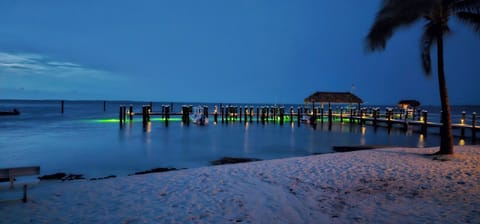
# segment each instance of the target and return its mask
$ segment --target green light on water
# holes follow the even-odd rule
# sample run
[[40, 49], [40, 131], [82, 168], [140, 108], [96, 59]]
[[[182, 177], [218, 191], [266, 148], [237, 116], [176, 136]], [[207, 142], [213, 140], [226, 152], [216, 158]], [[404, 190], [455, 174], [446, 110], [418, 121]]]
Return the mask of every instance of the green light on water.
[[165, 121], [165, 118], [150, 118], [150, 121]]
[[[158, 121], [165, 122], [166, 118], [151, 118], [150, 121]], [[179, 118], [169, 118], [168, 121], [180, 121], [183, 119]]]
[[118, 123], [119, 121], [119, 119], [94, 119], [92, 120], [88, 120], [95, 123]]

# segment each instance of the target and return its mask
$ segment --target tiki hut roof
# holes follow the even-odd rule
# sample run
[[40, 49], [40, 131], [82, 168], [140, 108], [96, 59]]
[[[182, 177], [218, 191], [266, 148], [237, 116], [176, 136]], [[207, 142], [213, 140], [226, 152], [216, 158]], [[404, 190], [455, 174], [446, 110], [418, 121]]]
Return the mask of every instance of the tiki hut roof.
[[398, 103], [399, 107], [401, 105], [407, 105], [412, 107], [416, 107], [420, 106], [420, 102], [416, 100], [400, 100]]
[[316, 92], [303, 100], [305, 103], [314, 102], [337, 103], [363, 103], [362, 99], [361, 99], [357, 96], [349, 92]]

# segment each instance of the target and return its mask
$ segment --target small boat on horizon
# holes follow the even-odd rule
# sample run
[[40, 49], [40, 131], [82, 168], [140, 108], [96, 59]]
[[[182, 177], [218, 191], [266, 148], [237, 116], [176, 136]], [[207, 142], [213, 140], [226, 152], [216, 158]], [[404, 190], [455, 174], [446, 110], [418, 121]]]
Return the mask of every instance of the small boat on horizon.
[[11, 111], [0, 111], [0, 116], [5, 116], [16, 115], [20, 115], [20, 111], [15, 108]]

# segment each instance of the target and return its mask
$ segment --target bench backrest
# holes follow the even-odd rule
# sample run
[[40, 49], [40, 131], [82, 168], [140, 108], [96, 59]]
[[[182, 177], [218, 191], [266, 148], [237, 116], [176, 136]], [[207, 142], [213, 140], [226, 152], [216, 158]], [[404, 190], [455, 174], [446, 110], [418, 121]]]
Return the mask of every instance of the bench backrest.
[[0, 178], [9, 178], [13, 176], [20, 176], [39, 175], [40, 173], [40, 167], [38, 166], [33, 166], [29, 167], [25, 167], [7, 168], [0, 168]]

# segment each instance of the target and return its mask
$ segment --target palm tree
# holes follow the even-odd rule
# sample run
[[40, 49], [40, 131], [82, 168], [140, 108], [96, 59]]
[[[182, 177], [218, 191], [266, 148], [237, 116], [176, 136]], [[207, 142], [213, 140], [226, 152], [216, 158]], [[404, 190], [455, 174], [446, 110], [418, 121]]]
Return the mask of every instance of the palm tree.
[[374, 22], [366, 39], [367, 50], [372, 51], [385, 49], [386, 43], [391, 37], [396, 29], [401, 27], [410, 25], [420, 20], [424, 22], [423, 34], [420, 41], [421, 59], [424, 71], [426, 75], [431, 75], [431, 66], [430, 49], [435, 42], [437, 49], [437, 54], [438, 76], [442, 114], [441, 139], [440, 150], [436, 154], [453, 154], [453, 141], [451, 125], [450, 109], [445, 78], [443, 54], [444, 50], [443, 45], [443, 39], [446, 34], [450, 33], [450, 29], [448, 25], [449, 19], [454, 16], [464, 23], [473, 26], [474, 30], [480, 33], [480, 0], [382, 0], [381, 9], [377, 14]]

